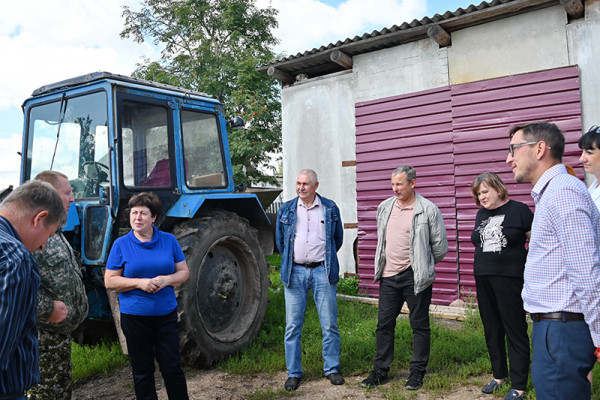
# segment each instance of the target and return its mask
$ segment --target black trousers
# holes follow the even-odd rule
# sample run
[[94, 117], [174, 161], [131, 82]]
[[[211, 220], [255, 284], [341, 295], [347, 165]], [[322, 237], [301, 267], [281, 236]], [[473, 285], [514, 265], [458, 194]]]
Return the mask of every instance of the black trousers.
[[154, 358], [158, 361], [160, 371], [163, 378], [169, 400], [188, 399], [186, 380], [180, 365], [181, 364], [176, 310], [171, 313], [163, 316], [141, 316], [121, 314], [121, 325], [126, 338], [134, 382], [136, 400], [156, 400], [157, 398], [154, 375], [155, 369]]
[[409, 320], [413, 333], [413, 354], [410, 364], [410, 371], [425, 373], [430, 353], [430, 330], [429, 307], [431, 302], [432, 290], [430, 286], [415, 296], [414, 289], [414, 277], [412, 267], [394, 276], [380, 279], [378, 319], [376, 334], [376, 352], [374, 360], [374, 370], [380, 374], [386, 375], [389, 371], [389, 366], [393, 359], [394, 353], [394, 343], [396, 320], [405, 301], [409, 309]]
[[510, 363], [510, 378], [512, 388], [519, 390], [526, 390], [530, 361], [530, 349], [527, 329], [526, 314], [524, 310], [521, 295], [523, 284], [523, 278], [499, 276], [476, 276], [476, 282], [477, 298], [480, 315], [483, 323], [486, 342], [491, 363], [494, 379], [505, 379], [508, 375], [505, 339], [508, 349], [508, 356]]

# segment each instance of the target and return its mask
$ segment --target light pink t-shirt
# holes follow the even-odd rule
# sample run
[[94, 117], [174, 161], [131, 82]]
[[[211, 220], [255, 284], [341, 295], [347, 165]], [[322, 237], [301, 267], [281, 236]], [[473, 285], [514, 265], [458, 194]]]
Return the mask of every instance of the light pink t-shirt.
[[386, 233], [386, 245], [385, 250], [386, 264], [382, 273], [382, 277], [391, 277], [406, 270], [410, 265], [410, 234], [414, 212], [414, 203], [407, 207], [402, 208], [395, 202], [387, 224]]
[[325, 224], [322, 204], [318, 196], [316, 196], [312, 206], [308, 209], [300, 199], [298, 199], [297, 210], [297, 215], [295, 227], [294, 254], [293, 258], [295, 263], [303, 264], [324, 261], [326, 249], [325, 240]]

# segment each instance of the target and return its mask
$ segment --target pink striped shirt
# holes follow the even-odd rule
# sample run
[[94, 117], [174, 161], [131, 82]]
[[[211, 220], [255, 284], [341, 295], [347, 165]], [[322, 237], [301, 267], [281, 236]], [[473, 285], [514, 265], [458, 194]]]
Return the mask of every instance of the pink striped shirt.
[[300, 198], [298, 199], [297, 206], [297, 215], [295, 227], [294, 252], [294, 263], [302, 264], [323, 261], [325, 257], [326, 247], [326, 237], [325, 222], [321, 202], [318, 195], [315, 199], [311, 207], [307, 208]]

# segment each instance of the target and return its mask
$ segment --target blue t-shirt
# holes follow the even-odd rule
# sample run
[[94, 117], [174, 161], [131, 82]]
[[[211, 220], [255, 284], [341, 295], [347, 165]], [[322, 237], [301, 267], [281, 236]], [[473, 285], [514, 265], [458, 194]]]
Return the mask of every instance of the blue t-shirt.
[[[109, 255], [106, 268], [110, 270], [123, 270], [122, 276], [128, 278], [153, 278], [159, 275], [167, 275], [175, 273], [175, 263], [186, 260], [183, 252], [175, 237], [169, 233], [159, 231], [156, 227], [153, 227], [153, 236], [151, 241], [143, 242], [136, 238], [133, 231], [115, 241]], [[176, 309], [177, 302], [173, 286], [168, 286], [157, 292], [149, 293], [137, 288], [127, 292], [119, 293], [120, 311], [125, 314], [145, 316], [159, 316], [168, 314]]]

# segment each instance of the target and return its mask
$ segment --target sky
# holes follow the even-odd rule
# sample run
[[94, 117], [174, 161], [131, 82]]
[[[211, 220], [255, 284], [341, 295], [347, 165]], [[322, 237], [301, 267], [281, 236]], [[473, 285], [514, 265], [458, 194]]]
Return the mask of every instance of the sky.
[[[154, 61], [160, 57], [160, 46], [119, 38], [124, 22], [122, 15], [123, 6], [139, 9], [140, 0], [28, 0], [5, 2], [0, 13], [0, 52], [3, 60], [0, 64], [0, 191], [12, 184], [16, 187], [19, 183], [21, 142], [23, 123], [22, 103], [40, 86], [97, 71], [105, 71], [130, 76], [144, 56]], [[258, 7], [272, 6], [278, 10], [279, 28], [274, 32], [280, 43], [274, 50], [278, 53], [294, 55], [342, 40], [425, 17], [467, 7], [473, 2], [468, 0], [255, 0]]]

